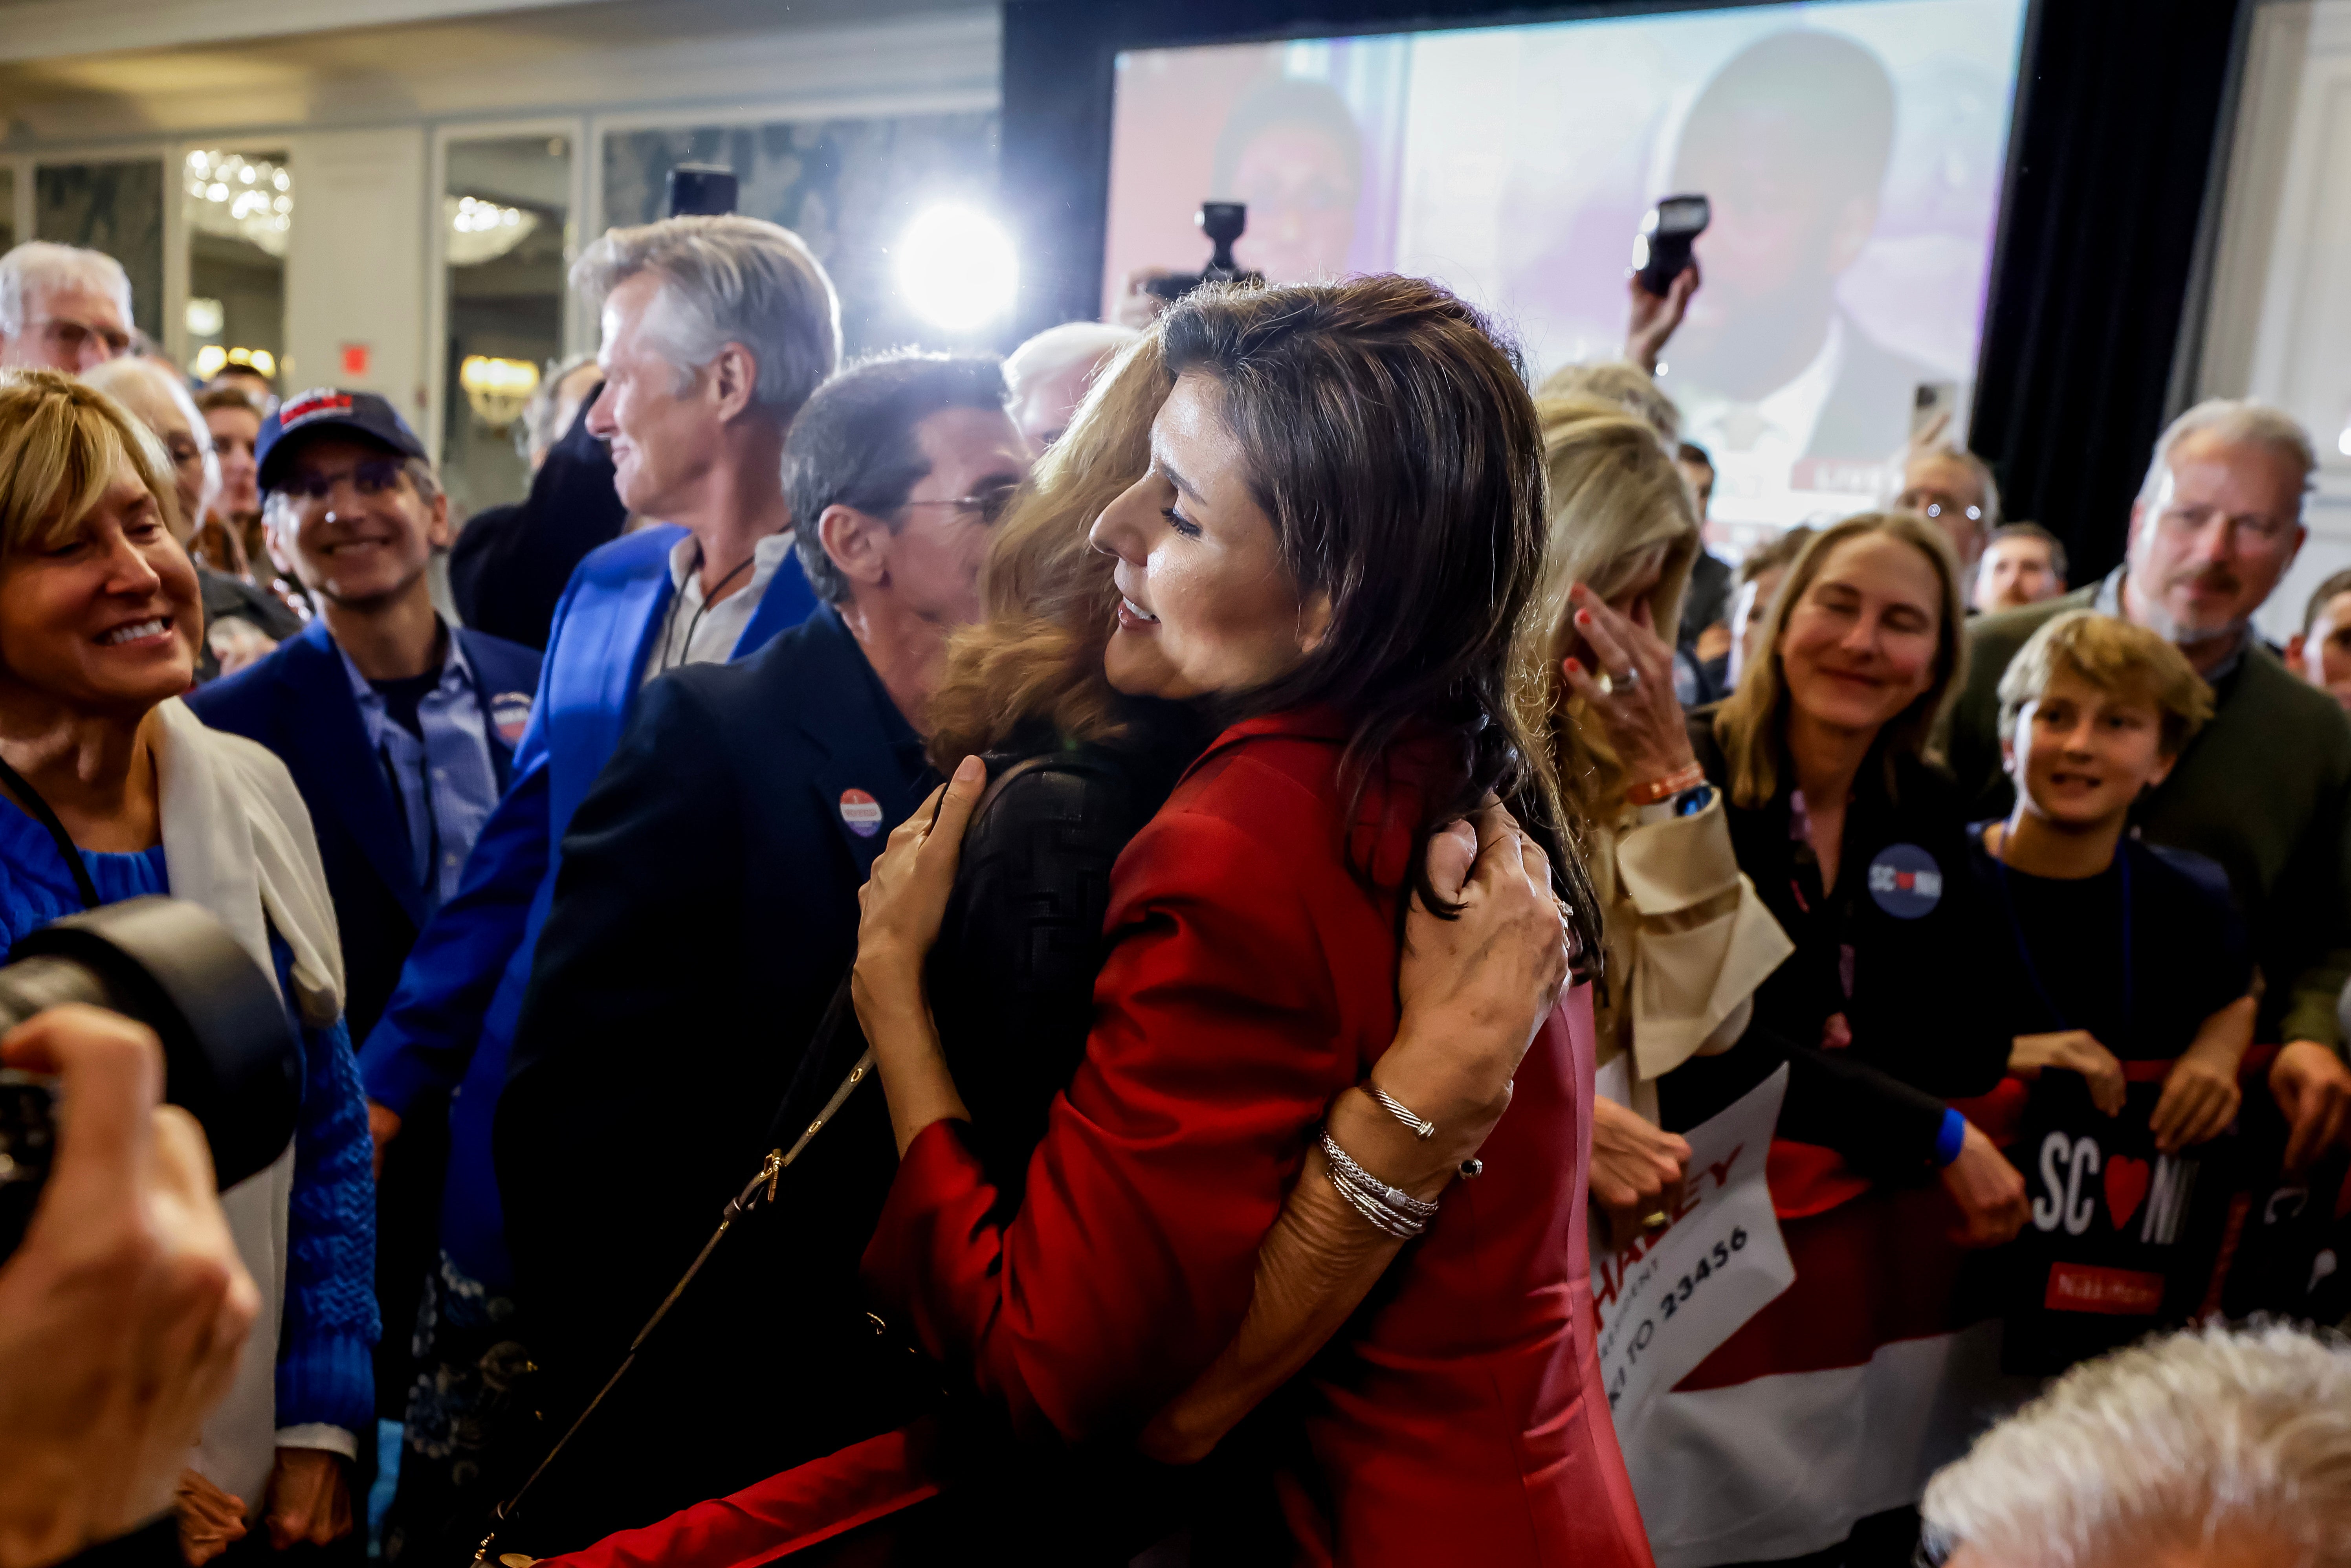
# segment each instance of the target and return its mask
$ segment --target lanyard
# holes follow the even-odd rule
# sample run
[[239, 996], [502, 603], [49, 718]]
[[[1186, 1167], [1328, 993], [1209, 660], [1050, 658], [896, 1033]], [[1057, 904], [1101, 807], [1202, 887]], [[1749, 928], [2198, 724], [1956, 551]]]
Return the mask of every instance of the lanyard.
[[[2060, 1029], [2075, 1028], [2058, 1007], [2047, 988], [2024, 934], [2013, 902], [2011, 883], [2003, 852], [1994, 855], [2005, 913], [2022, 965], [2032, 988]], [[2121, 968], [2124, 997], [2123, 1030], [2125, 1041], [2130, 1037], [2132, 1018], [2135, 1009], [2132, 878], [2129, 845], [2126, 843], [2117, 846], [2120, 874], [2122, 957]]]
[[[755, 555], [746, 559], [724, 576], [704, 598], [689, 620], [683, 643], [675, 649], [676, 663], [671, 661], [671, 647], [665, 646], [662, 651], [663, 660], [661, 670], [665, 672], [690, 661], [691, 642], [704, 618], [712, 607], [716, 594], [721, 593], [735, 578], [752, 567], [756, 559]], [[703, 563], [703, 553], [698, 546], [690, 575], [698, 574]], [[667, 625], [674, 627], [676, 604], [684, 596], [680, 594], [673, 601]]]
[[68, 868], [86, 910], [96, 910], [101, 903], [85, 860], [47, 803], [18, 772], [4, 761], [0, 761], [0, 782], [5, 782], [49, 833]]

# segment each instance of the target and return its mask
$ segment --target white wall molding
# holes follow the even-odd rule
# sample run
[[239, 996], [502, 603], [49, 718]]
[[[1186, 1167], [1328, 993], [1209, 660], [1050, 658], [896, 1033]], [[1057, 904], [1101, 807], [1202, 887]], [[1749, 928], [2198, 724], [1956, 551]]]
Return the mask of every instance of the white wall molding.
[[2325, 576], [2351, 564], [2351, 457], [2337, 447], [2351, 416], [2351, 0], [2268, 0], [2252, 18], [2198, 379], [2198, 396], [2256, 397], [2292, 413], [2311, 434], [2321, 463], [2304, 515], [2311, 535], [2294, 568], [2259, 617], [2263, 631], [2278, 641], [2297, 629], [2307, 595]]
[[[304, 41], [298, 47], [126, 57], [31, 68], [0, 83], [19, 145], [256, 134], [324, 126], [348, 129], [505, 117], [791, 103], [796, 114], [947, 111], [996, 108], [999, 101], [1000, 8], [990, 4], [860, 19], [757, 26], [728, 11], [701, 17], [705, 26], [643, 36], [622, 27], [567, 37], [548, 14], [527, 14], [496, 25], [484, 22]], [[0, 34], [14, 9], [0, 6]]]
[[580, 3], [576, 0], [269, 0], [265, 4], [251, 0], [14, 0], [0, 17], [0, 60], [33, 60], [128, 50], [163, 48], [376, 25], [410, 23]]

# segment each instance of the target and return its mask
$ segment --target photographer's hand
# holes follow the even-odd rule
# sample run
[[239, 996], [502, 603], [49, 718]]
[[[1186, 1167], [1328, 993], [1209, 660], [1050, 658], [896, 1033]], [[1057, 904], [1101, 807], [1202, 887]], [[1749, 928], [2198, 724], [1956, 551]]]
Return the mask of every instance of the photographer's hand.
[[1684, 319], [1689, 300], [1702, 282], [1698, 267], [1694, 261], [1675, 277], [1664, 298], [1650, 294], [1635, 276], [1628, 278], [1628, 319], [1624, 357], [1654, 377], [1666, 346]]
[[257, 1291], [239, 1260], [215, 1196], [213, 1168], [201, 1129], [183, 1111], [159, 1105], [163, 1076], [161, 1048], [150, 1030], [112, 1014], [80, 1006], [51, 1009], [0, 1039], [0, 1061], [63, 1078], [56, 1163], [19, 1250], [0, 1268], [0, 1568], [40, 1568], [163, 1515], [204, 1418], [227, 1388], [259, 1305]]

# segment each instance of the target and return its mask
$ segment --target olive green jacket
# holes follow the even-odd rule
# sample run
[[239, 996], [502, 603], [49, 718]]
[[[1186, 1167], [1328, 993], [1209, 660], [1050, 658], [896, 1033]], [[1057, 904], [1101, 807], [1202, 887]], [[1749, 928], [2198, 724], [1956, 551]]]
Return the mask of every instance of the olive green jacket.
[[[2265, 988], [2255, 1039], [2264, 1041], [2314, 1040], [2341, 1048], [2335, 1007], [2351, 972], [2351, 722], [2331, 696], [2298, 679], [2255, 637], [2239, 664], [2215, 685], [2216, 714], [2188, 747], [2169, 777], [2139, 802], [2133, 820], [2148, 841], [2206, 854], [2223, 867], [2247, 919]], [[1947, 722], [1945, 756], [1980, 818], [2005, 814], [2013, 794], [2001, 768], [1997, 685], [2011, 659], [2037, 628], [2064, 610], [2094, 608], [2097, 584], [2045, 603], [1978, 618], [1968, 628], [1965, 683]]]

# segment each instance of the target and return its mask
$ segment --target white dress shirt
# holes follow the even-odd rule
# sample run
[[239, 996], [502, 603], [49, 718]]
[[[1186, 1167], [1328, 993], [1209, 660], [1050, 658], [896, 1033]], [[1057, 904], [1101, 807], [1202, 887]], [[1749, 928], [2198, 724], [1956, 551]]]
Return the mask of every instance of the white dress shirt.
[[1804, 455], [1843, 367], [1846, 336], [1841, 314], [1832, 313], [1828, 331], [1819, 352], [1793, 379], [1758, 401], [1748, 402], [1710, 395], [1693, 398], [1684, 424], [1683, 438], [1702, 446], [1719, 463], [1726, 457], [1743, 458], [1777, 474], [1782, 484], [1794, 463]]
[[679, 540], [671, 552], [669, 565], [674, 587], [660, 639], [641, 674], [641, 685], [666, 670], [693, 663], [724, 662], [729, 659], [762, 600], [767, 588], [794, 546], [794, 533], [789, 529], [762, 538], [755, 546], [748, 581], [714, 604], [705, 605], [698, 542], [692, 535]]

